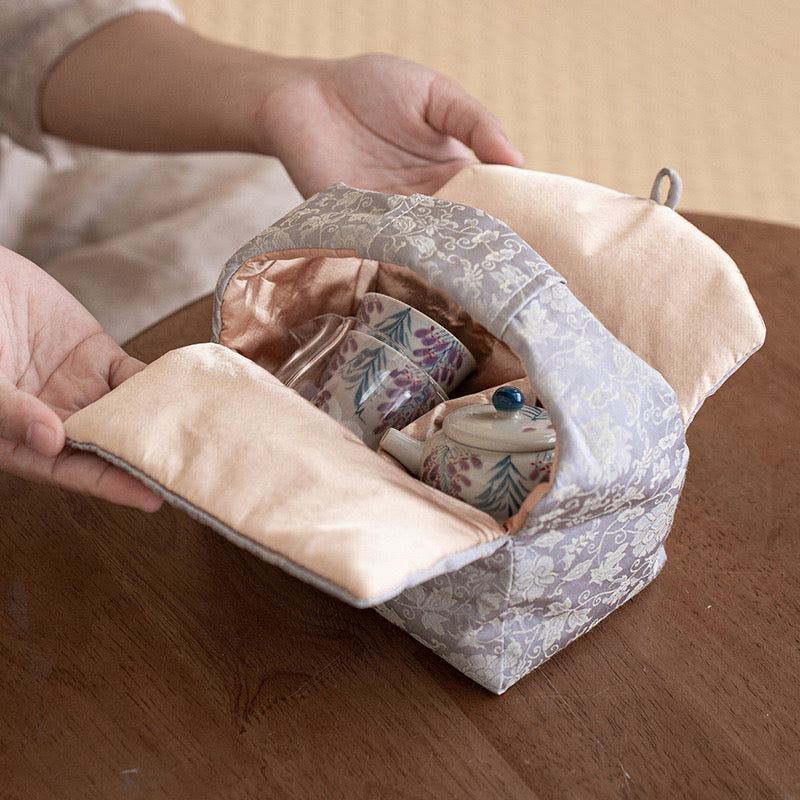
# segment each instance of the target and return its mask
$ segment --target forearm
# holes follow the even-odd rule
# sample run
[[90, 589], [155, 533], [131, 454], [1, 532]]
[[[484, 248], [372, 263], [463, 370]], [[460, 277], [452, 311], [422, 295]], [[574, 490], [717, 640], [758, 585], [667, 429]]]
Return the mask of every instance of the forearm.
[[115, 149], [176, 151], [209, 150], [265, 151], [265, 143], [259, 123], [266, 95], [295, 68], [291, 60], [211, 42], [159, 13], [138, 13], [120, 19], [96, 31], [58, 61], [43, 88], [41, 104], [42, 125], [46, 131], [72, 141]]
[[140, 12], [124, 17], [95, 31], [61, 59], [43, 86], [41, 116], [45, 131], [73, 141], [115, 149], [177, 151], [217, 150], [250, 151], [279, 157], [300, 192], [307, 196], [337, 181], [389, 192], [434, 192], [459, 170], [476, 160], [520, 166], [522, 159], [490, 112], [451, 80], [415, 63], [391, 56], [373, 55], [341, 60], [288, 59], [209, 41], [161, 14]]

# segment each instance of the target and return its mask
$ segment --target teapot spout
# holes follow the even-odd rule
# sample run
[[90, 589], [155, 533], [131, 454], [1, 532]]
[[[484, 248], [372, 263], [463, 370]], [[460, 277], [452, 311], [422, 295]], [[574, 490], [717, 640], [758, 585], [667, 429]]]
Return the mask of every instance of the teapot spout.
[[417, 440], [393, 428], [388, 428], [380, 440], [380, 446], [402, 464], [409, 472], [418, 477], [421, 471], [423, 456], [423, 444]]

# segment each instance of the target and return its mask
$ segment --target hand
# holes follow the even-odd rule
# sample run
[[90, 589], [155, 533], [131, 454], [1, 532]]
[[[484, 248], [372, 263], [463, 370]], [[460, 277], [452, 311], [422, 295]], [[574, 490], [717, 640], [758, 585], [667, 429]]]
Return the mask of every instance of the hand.
[[42, 89], [41, 114], [44, 130], [67, 139], [107, 148], [169, 151], [208, 150], [251, 151], [279, 157], [302, 194], [308, 196], [336, 182], [393, 193], [434, 192], [463, 167], [476, 161], [522, 166], [522, 156], [509, 142], [498, 120], [453, 81], [416, 63], [386, 55], [370, 55], [342, 60], [291, 59], [209, 41], [161, 14], [144, 12], [122, 17], [90, 34], [56, 63]]
[[284, 78], [267, 94], [260, 117], [263, 134], [262, 151], [278, 155], [301, 193], [306, 197], [340, 180], [352, 186], [394, 193], [433, 193], [462, 168], [476, 161], [522, 166], [522, 156], [509, 142], [498, 120], [453, 81], [416, 63], [386, 55], [371, 55], [336, 61], [298, 61], [295, 70], [283, 70]]
[[72, 413], [94, 401], [143, 367], [140, 362], [130, 357], [103, 332], [99, 324], [63, 287], [32, 263], [5, 248], [0, 248], [0, 469], [30, 480], [53, 483], [69, 489], [150, 511], [160, 508], [161, 500], [136, 479], [92, 454], [65, 449], [65, 435], [62, 421]]

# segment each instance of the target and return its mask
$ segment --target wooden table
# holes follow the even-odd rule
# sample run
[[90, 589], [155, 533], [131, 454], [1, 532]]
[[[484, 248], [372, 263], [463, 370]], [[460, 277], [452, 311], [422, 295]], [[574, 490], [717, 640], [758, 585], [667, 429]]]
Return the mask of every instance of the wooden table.
[[[505, 798], [783, 798], [800, 796], [800, 370], [800, 230], [699, 215], [690, 218], [732, 254], [746, 277], [768, 325], [767, 344], [701, 410], [687, 434], [692, 454], [686, 486], [667, 546], [669, 560], [660, 577], [638, 597], [499, 698], [480, 688], [373, 612], [353, 610], [252, 557], [169, 506], [151, 516], [0, 475], [2, 599], [0, 618], [0, 798], [26, 798], [381, 798]], [[210, 300], [205, 299], [170, 317], [129, 344], [133, 353], [148, 361], [170, 348], [209, 338]]]

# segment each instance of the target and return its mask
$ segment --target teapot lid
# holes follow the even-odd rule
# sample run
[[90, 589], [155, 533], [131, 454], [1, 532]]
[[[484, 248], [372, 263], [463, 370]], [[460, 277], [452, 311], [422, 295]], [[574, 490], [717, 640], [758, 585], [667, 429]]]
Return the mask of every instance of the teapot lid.
[[495, 391], [492, 397], [492, 404], [475, 404], [458, 409], [450, 413], [443, 422], [443, 431], [447, 437], [464, 445], [490, 451], [507, 452], [533, 452], [552, 449], [555, 445], [556, 435], [549, 414], [545, 409], [526, 405], [523, 393], [515, 387], [505, 386]]

